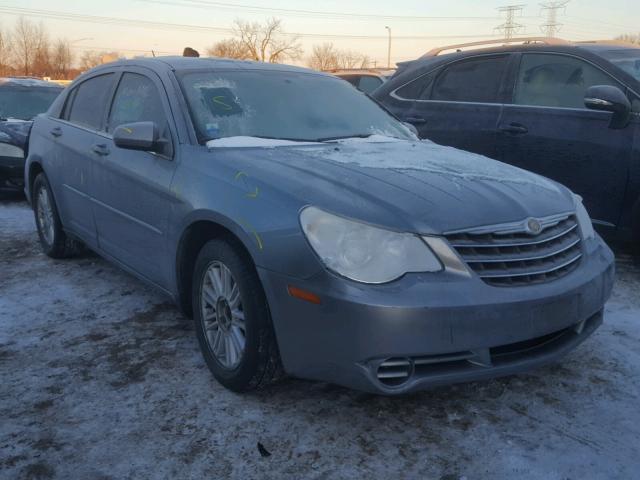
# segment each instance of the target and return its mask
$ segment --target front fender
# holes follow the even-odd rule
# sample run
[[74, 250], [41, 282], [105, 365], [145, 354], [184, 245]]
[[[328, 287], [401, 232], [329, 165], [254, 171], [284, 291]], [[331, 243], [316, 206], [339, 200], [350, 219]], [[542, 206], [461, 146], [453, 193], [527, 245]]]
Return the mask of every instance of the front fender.
[[250, 171], [228, 168], [219, 163], [215, 174], [190, 168], [178, 168], [171, 188], [180, 201], [172, 223], [176, 227], [171, 234], [170, 244], [174, 246], [176, 255], [182, 234], [195, 222], [206, 221], [220, 225], [235, 235], [247, 249], [257, 267], [299, 278], [309, 278], [318, 272], [322, 267], [308, 245], [299, 225], [299, 212], [302, 205], [299, 200], [280, 189], [263, 182]]

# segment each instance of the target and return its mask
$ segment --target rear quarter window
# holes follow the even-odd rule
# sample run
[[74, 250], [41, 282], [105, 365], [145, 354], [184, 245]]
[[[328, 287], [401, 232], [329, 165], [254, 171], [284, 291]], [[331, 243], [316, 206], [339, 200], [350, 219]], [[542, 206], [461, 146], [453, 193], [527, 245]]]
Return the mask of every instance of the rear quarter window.
[[429, 72], [431, 73], [424, 74], [411, 81], [395, 91], [395, 95], [403, 99], [409, 100], [428, 99], [430, 93], [430, 89], [436, 76], [436, 72]]

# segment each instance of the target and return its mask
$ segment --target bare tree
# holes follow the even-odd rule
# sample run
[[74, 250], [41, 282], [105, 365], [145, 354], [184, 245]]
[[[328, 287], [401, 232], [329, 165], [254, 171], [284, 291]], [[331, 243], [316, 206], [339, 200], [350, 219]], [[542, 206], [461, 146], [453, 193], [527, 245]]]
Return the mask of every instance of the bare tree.
[[258, 61], [273, 63], [279, 63], [289, 60], [294, 60], [300, 58], [303, 53], [298, 37], [289, 35], [285, 33], [280, 19], [273, 18], [262, 24], [255, 22], [248, 22], [240, 20], [236, 20], [233, 29], [236, 39], [244, 50], [245, 49], [251, 59]]
[[616, 36], [616, 40], [624, 41], [629, 43], [640, 44], [640, 34], [624, 34], [617, 37]]
[[344, 50], [339, 53], [338, 62], [340, 68], [350, 69], [353, 68], [367, 68], [370, 62], [369, 56], [349, 50]]
[[245, 60], [252, 59], [252, 55], [248, 50], [243, 43], [236, 39], [225, 39], [214, 44], [206, 50], [207, 54], [212, 57], [216, 57]]
[[9, 36], [4, 32], [0, 28], [0, 75], [8, 75], [11, 71], [11, 48]]
[[31, 68], [31, 74], [38, 76], [51, 76], [51, 48], [48, 34], [42, 24], [38, 24], [34, 30], [35, 36], [33, 39], [34, 50], [33, 61]]
[[81, 70], [87, 70], [102, 64], [107, 63], [118, 60], [120, 58], [120, 54], [117, 52], [102, 52], [87, 50], [82, 55], [80, 59], [80, 66]]
[[42, 24], [35, 24], [27, 20], [23, 17], [20, 17], [15, 24], [12, 34], [12, 43], [14, 55], [14, 62], [23, 75], [31, 75], [33, 69], [35, 59], [37, 55], [41, 57], [45, 39], [46, 33]]
[[308, 66], [320, 70], [340, 69], [363, 68], [367, 68], [370, 63], [369, 56], [349, 50], [344, 50], [336, 49], [332, 43], [325, 43], [323, 44], [314, 46], [312, 54], [308, 61]]
[[51, 75], [59, 79], [63, 79], [67, 77], [71, 69], [73, 61], [73, 56], [71, 50], [70, 43], [65, 39], [58, 39], [53, 46], [51, 50], [51, 57], [50, 61], [51, 67]]
[[322, 70], [338, 69], [338, 62], [339, 52], [332, 43], [325, 43], [321, 45], [314, 45], [313, 48], [312, 53], [307, 62], [308, 66], [317, 70]]

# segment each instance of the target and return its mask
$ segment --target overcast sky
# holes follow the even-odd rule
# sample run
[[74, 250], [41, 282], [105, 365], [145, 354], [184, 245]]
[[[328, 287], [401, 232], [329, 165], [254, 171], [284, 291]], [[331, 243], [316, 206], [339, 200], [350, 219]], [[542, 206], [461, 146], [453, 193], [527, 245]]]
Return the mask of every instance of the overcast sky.
[[[287, 32], [324, 35], [302, 37], [300, 41], [308, 54], [314, 44], [330, 42], [340, 48], [348, 48], [367, 54], [379, 64], [386, 63], [387, 45], [387, 24], [392, 30], [392, 63], [412, 59], [435, 46], [470, 41], [496, 35], [495, 27], [502, 22], [497, 7], [520, 2], [455, 0], [438, 1], [420, 0], [375, 1], [371, 0], [270, 0], [266, 2], [258, 0], [120, 0], [83, 1], [20, 0], [16, 1], [0, 1], [0, 28], [10, 29], [20, 12], [29, 19], [43, 22], [53, 37], [65, 37], [71, 41], [76, 52], [81, 53], [83, 49], [118, 50], [130, 56], [153, 50], [163, 53], [180, 53], [185, 45], [191, 46], [201, 51], [216, 41], [229, 36], [225, 31], [215, 30], [230, 28], [235, 18], [260, 21], [272, 16], [283, 19]], [[622, 33], [638, 33], [640, 29], [640, 7], [637, 0], [572, 0], [558, 15], [558, 21], [563, 24], [559, 36], [576, 40], [612, 38]], [[547, 21], [538, 1], [527, 2], [517, 22], [523, 25], [521, 34], [540, 35], [540, 25]], [[89, 22], [86, 15], [134, 20], [128, 25]], [[140, 25], [140, 21], [180, 24], [182, 27], [148, 28]], [[51, 12], [77, 15], [74, 21], [52, 18]], [[190, 25], [212, 27], [212, 31], [188, 29]], [[241, 8], [232, 5], [255, 6], [259, 9]], [[298, 10], [287, 12], [270, 9]], [[337, 15], [328, 12], [359, 15]], [[352, 38], [363, 35], [369, 38]]]

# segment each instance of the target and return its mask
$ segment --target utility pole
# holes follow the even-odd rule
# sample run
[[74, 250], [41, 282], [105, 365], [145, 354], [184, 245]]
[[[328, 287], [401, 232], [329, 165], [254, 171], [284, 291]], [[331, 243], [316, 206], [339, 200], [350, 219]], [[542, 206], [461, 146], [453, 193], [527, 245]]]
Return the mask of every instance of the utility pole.
[[571, 0], [555, 0], [541, 3], [542, 10], [547, 12], [547, 19], [545, 24], [541, 25], [542, 31], [550, 38], [555, 37], [562, 26], [562, 24], [558, 22], [558, 11], [562, 9], [566, 9], [566, 6]]
[[391, 59], [391, 29], [389, 26], [385, 26], [385, 30], [386, 28], [388, 31], [388, 47], [387, 64], [387, 68], [391, 68], [390, 57]]
[[511, 5], [498, 8], [499, 13], [504, 13], [506, 18], [504, 23], [496, 27], [496, 30], [503, 32], [505, 40], [508, 40], [513, 38], [515, 34], [520, 33], [524, 26], [515, 21], [516, 14], [521, 14], [525, 4], [520, 4], [518, 5]]

